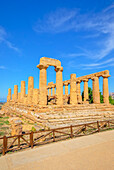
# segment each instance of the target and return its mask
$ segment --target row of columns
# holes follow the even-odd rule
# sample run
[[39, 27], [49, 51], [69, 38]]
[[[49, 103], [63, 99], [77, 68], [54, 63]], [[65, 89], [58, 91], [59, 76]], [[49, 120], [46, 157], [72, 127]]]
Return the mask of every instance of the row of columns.
[[[81, 80], [76, 81], [75, 78], [76, 80], [76, 74], [72, 74], [71, 76], [70, 87], [70, 103], [73, 104], [80, 103], [82, 99], [81, 95], [80, 86]], [[99, 77], [94, 77], [92, 78], [93, 84], [93, 103], [97, 104], [100, 103], [100, 98], [99, 83]], [[105, 104], [109, 104], [109, 98], [108, 83], [108, 79], [109, 75], [104, 75], [103, 78], [103, 100]], [[89, 99], [88, 92], [88, 79], [84, 79], [82, 80], [84, 83], [84, 103], [88, 103], [88, 97]], [[77, 81], [77, 86], [76, 84]], [[77, 99], [76, 97], [77, 95]]]
[[[26, 94], [25, 81], [21, 81], [21, 91], [22, 92], [18, 93], [18, 85], [14, 85], [14, 94], [11, 95], [11, 88], [8, 89], [8, 92], [7, 101], [11, 101], [20, 102], [26, 104], [32, 104], [32, 103], [37, 105], [38, 103], [41, 105], [47, 105], [47, 76], [46, 69], [49, 67], [43, 65], [39, 67], [40, 71], [40, 80], [39, 89], [34, 89], [34, 81], [33, 77], [29, 77], [28, 82], [28, 95]], [[74, 105], [82, 102], [82, 99], [80, 87], [80, 84], [83, 80], [84, 84], [84, 102], [87, 103], [88, 103], [88, 79], [78, 80], [76, 80], [76, 74], [71, 74], [70, 81], [70, 104]], [[56, 74], [56, 89], [57, 105], [63, 105], [63, 87], [62, 74], [63, 68], [61, 67], [57, 67], [55, 68]], [[99, 77], [96, 76], [91, 78], [93, 82], [92, 81], [93, 91], [93, 103], [100, 103], [99, 83]], [[109, 102], [108, 82], [108, 79], [109, 75], [104, 75], [103, 78], [103, 99], [104, 103], [108, 104]], [[56, 95], [55, 94], [55, 86], [54, 84], [49, 87], [49, 96], [51, 96], [51, 88], [52, 90], [52, 96]], [[68, 96], [68, 87], [69, 83], [67, 82], [64, 83], [65, 89], [65, 95]]]
[[47, 91], [47, 93], [49, 97], [51, 96], [55, 96], [55, 87], [57, 86], [53, 85], [52, 84], [49, 88], [49, 83], [48, 85], [49, 95]]
[[[83, 80], [84, 84], [84, 103], [88, 103], [89, 99], [88, 90], [88, 80], [90, 79], [76, 80], [76, 74], [71, 74], [70, 85], [70, 104], [82, 103], [80, 102], [82, 102], [81, 90], [80, 88], [80, 84]], [[100, 99], [99, 82], [99, 77], [96, 76], [96, 77], [91, 78], [93, 82], [92, 81], [93, 91], [93, 103], [98, 104], [100, 103]], [[109, 75], [105, 75], [101, 77], [103, 77], [103, 99], [104, 103], [109, 104], [109, 99], [108, 82], [108, 77], [110, 77]], [[68, 87], [69, 83], [67, 82], [64, 83], [65, 89], [65, 95], [68, 95]]]
[[39, 91], [38, 89], [34, 89], [34, 79], [33, 77], [29, 77], [28, 80], [28, 94], [26, 94], [26, 90], [25, 81], [21, 81], [21, 91], [22, 92], [18, 93], [18, 85], [14, 85], [14, 94], [11, 94], [11, 88], [8, 89], [8, 92], [7, 101], [20, 102], [18, 103], [29, 104], [38, 104], [39, 95]]

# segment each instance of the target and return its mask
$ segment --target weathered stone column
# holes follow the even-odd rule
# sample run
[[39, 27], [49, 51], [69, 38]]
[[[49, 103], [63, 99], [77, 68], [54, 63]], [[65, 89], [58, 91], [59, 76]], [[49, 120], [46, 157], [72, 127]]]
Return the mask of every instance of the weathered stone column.
[[99, 84], [99, 77], [94, 77], [93, 80], [93, 103], [98, 104], [100, 103], [100, 97]]
[[52, 85], [52, 96], [55, 96], [55, 85]]
[[45, 105], [43, 106], [47, 105], [47, 71], [46, 71], [48, 67], [48, 65], [44, 65], [40, 64], [37, 66], [40, 70], [40, 74], [39, 85], [39, 105]]
[[20, 102], [23, 102], [24, 100], [25, 94], [26, 94], [25, 81], [21, 81], [21, 97]]
[[94, 92], [95, 94], [94, 89], [94, 77], [91, 78], [92, 82], [92, 90], [93, 100], [93, 104], [95, 100], [94, 97]]
[[14, 101], [14, 94], [12, 94], [12, 101]]
[[11, 101], [11, 88], [9, 88], [8, 91], [7, 102], [10, 101]]
[[23, 99], [23, 104], [27, 105], [28, 101], [28, 94], [25, 94], [24, 101]]
[[49, 96], [51, 96], [51, 87], [49, 87]]
[[18, 85], [14, 85], [14, 101], [17, 102], [18, 98]]
[[50, 88], [47, 88], [47, 97], [48, 95], [48, 89]]
[[88, 100], [88, 79], [85, 79], [83, 80], [84, 84], [84, 103], [89, 103]]
[[33, 96], [32, 100], [33, 104], [37, 105], [39, 102], [39, 89], [33, 89]]
[[108, 83], [108, 77], [111, 77], [108, 75], [104, 75], [103, 78], [103, 100], [105, 104], [109, 104], [109, 96]]
[[21, 93], [19, 91], [18, 96], [18, 101], [20, 104], [21, 100]]
[[70, 79], [70, 104], [74, 105], [77, 104], [77, 97], [76, 84], [76, 74], [71, 74]]
[[76, 83], [77, 81], [77, 102], [80, 103], [82, 102], [82, 99], [80, 87], [81, 80], [77, 80]]
[[64, 83], [65, 87], [65, 95], [68, 96], [68, 82], [66, 82]]
[[56, 93], [57, 101], [57, 105], [63, 105], [63, 82], [62, 77], [63, 67], [59, 66], [58, 65], [55, 69], [56, 73]]
[[28, 80], [28, 104], [32, 104], [33, 91], [34, 87], [34, 78], [33, 77], [29, 77]]

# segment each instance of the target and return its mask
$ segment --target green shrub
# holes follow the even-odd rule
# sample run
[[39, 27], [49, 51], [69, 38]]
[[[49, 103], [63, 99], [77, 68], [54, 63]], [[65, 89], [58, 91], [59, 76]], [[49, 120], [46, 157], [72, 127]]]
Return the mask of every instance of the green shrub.
[[109, 96], [109, 103], [113, 105], [114, 105], [114, 99], [111, 98], [113, 97]]
[[9, 119], [9, 117], [4, 117], [4, 119]]
[[0, 136], [4, 136], [4, 132], [0, 132]]
[[8, 125], [9, 123], [9, 121], [7, 120], [3, 122]]
[[33, 132], [37, 132], [36, 131], [35, 127], [32, 127], [31, 131]]

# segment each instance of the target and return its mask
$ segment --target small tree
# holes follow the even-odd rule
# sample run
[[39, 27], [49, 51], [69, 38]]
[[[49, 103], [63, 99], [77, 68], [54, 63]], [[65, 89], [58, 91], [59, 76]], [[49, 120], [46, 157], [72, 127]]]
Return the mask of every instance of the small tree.
[[[93, 95], [92, 90], [89, 86], [88, 89], [88, 91], [89, 103], [93, 103]], [[84, 101], [84, 90], [82, 93], [82, 101]]]
[[[93, 103], [93, 93], [91, 88], [89, 86], [88, 88], [88, 93], [89, 99], [89, 103]], [[109, 103], [113, 105], [114, 105], [114, 98], [113, 100], [111, 96], [109, 96]], [[101, 92], [99, 90], [100, 96], [100, 103], [104, 103], [103, 100], [103, 96]], [[84, 101], [84, 90], [82, 93], [82, 101]]]
[[100, 103], [103, 103], [103, 96], [101, 92], [100, 93]]
[[93, 93], [91, 88], [89, 86], [88, 89], [89, 99], [89, 103], [93, 103]]
[[109, 103], [113, 105], [114, 105], [114, 99], [111, 98], [113, 97], [109, 96]]

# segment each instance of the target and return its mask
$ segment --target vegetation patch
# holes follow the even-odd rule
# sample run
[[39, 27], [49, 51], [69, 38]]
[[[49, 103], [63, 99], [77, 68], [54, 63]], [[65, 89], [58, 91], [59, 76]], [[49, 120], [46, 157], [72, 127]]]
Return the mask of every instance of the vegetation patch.
[[9, 117], [3, 116], [4, 117], [0, 117], [0, 136], [3, 136], [8, 134], [9, 135], [10, 134], [9, 125], [10, 125], [9, 120], [8, 122]]
[[[89, 102], [90, 104], [93, 103], [93, 93], [91, 88], [89, 87], [88, 86], [88, 90]], [[109, 96], [109, 103], [113, 105], [114, 105], [114, 98], [113, 100], [111, 96]], [[103, 96], [101, 92], [99, 90], [100, 96], [100, 103], [104, 103], [103, 100]], [[84, 101], [84, 90], [82, 93], [82, 101]]]
[[32, 127], [31, 131], [34, 132], [36, 132], [36, 128], [34, 127]]

